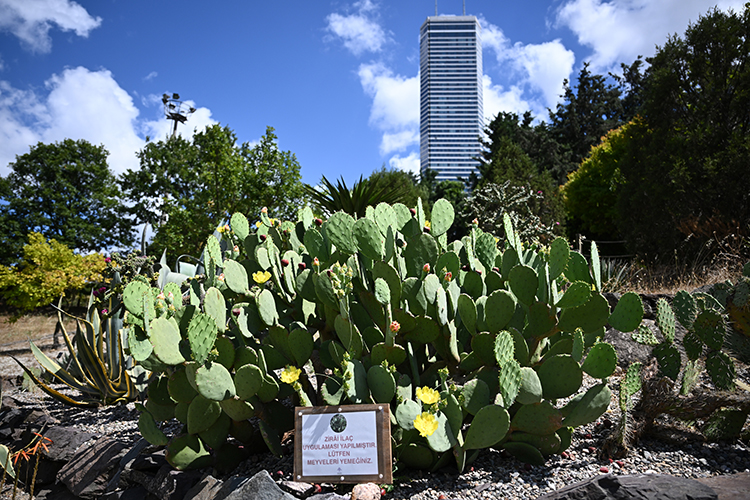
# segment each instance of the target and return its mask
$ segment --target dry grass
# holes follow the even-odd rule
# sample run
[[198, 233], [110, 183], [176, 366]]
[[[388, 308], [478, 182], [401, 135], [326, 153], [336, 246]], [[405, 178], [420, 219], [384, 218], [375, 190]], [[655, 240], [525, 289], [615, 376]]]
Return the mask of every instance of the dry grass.
[[[0, 351], [4, 351], [28, 348], [28, 341], [33, 340], [37, 343], [47, 344], [52, 342], [56, 324], [58, 319], [56, 314], [49, 312], [41, 312], [23, 316], [14, 322], [10, 321], [11, 316], [7, 314], [0, 314]], [[75, 322], [69, 318], [64, 319], [64, 325], [67, 331], [71, 333], [75, 331]]]

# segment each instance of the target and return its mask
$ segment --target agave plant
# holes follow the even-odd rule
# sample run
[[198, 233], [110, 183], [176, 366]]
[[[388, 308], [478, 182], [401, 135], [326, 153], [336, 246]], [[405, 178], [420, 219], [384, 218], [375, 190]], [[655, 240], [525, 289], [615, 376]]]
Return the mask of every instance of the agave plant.
[[305, 183], [305, 189], [306, 193], [316, 205], [330, 215], [338, 211], [342, 211], [358, 218], [364, 218], [367, 206], [376, 206], [382, 202], [391, 204], [400, 201], [404, 194], [402, 190], [398, 189], [393, 190], [378, 186], [369, 179], [363, 179], [361, 175], [359, 179], [350, 190], [342, 178], [338, 179], [335, 186], [323, 175], [321, 179], [322, 191]]
[[[93, 303], [93, 292], [92, 294], [86, 319], [68, 314], [58, 306], [58, 323], [70, 355], [70, 366], [66, 369], [42, 352], [34, 343], [30, 342], [31, 351], [42, 367], [51, 374], [54, 381], [62, 383], [80, 392], [83, 398], [79, 401], [61, 393], [42, 381], [17, 359], [13, 358], [35, 384], [52, 397], [65, 404], [80, 407], [92, 407], [130, 401], [136, 399], [139, 393], [127, 370], [128, 360], [124, 354], [121, 335], [122, 319], [120, 312], [122, 306], [118, 297], [113, 293], [106, 302], [107, 310], [101, 315]], [[76, 320], [75, 347], [63, 324], [63, 314]], [[120, 284], [119, 276], [115, 275], [112, 285]]]

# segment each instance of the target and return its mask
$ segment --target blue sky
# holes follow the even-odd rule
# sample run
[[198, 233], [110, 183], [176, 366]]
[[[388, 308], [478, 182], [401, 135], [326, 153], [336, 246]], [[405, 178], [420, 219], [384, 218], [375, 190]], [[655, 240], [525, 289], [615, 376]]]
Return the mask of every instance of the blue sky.
[[[256, 142], [270, 125], [276, 129], [280, 148], [294, 152], [302, 167], [303, 181], [316, 184], [322, 174], [332, 180], [342, 175], [349, 184], [384, 165], [411, 170], [418, 168], [419, 83], [419, 26], [435, 12], [435, 0], [292, 0], [260, 1], [28, 0], [0, 0], [0, 175], [7, 176], [9, 163], [39, 141], [47, 143], [69, 138], [89, 140], [110, 150], [109, 164], [116, 173], [139, 168], [135, 153], [144, 146], [146, 137], [165, 138], [171, 125], [163, 117], [161, 94], [177, 92], [198, 109], [179, 130], [185, 135], [214, 122], [232, 127], [240, 142]], [[466, 14], [479, 16], [483, 29], [484, 87], [485, 116], [489, 120], [500, 111], [530, 111], [543, 119], [558, 100], [564, 78], [573, 79], [586, 60], [598, 74], [618, 69], [621, 62], [630, 63], [640, 54], [648, 56], [672, 34], [680, 34], [713, 6], [740, 11], [745, 0], [527, 0], [523, 2], [466, 0]], [[438, 0], [440, 15], [461, 15], [463, 0]]]

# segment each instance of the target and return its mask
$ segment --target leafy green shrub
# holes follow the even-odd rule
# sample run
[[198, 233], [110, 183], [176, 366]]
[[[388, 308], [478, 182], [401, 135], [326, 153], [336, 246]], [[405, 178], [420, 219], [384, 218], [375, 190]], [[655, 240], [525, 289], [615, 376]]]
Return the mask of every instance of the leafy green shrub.
[[18, 310], [15, 320], [24, 313], [53, 302], [68, 291], [77, 291], [101, 280], [101, 273], [105, 266], [105, 258], [97, 253], [84, 256], [75, 253], [69, 248], [53, 239], [47, 242], [41, 233], [29, 233], [28, 244], [23, 247], [23, 261], [14, 267], [0, 266], [0, 293], [6, 305]]
[[[613, 346], [599, 341], [608, 323], [625, 332], [636, 329], [644, 312], [637, 294], [626, 294], [613, 312], [602, 294], [598, 261], [591, 272], [585, 259], [560, 238], [535, 251], [522, 243], [507, 213], [503, 217], [506, 243], [499, 249], [495, 236], [473, 225], [468, 237], [448, 243], [446, 235], [454, 220], [454, 208], [445, 200], [435, 201], [429, 227], [420, 201], [412, 210], [401, 204], [369, 206], [361, 219], [338, 211], [325, 221], [315, 219], [309, 207], [299, 211], [298, 221], [272, 221], [264, 210], [257, 225], [234, 213], [230, 224], [208, 238], [201, 259], [206, 272], [178, 285], [166, 268], [160, 272], [158, 288], [133, 280], [123, 291], [128, 352], [153, 374], [139, 426], [145, 438], [155, 445], [167, 445], [167, 460], [178, 469], [227, 464], [249, 449], [281, 454], [280, 437], [294, 425], [291, 409], [280, 402], [290, 397], [299, 405], [379, 403], [391, 405], [395, 458], [408, 467], [435, 469], [454, 460], [461, 471], [486, 447], [502, 448], [526, 462], [539, 463], [569, 447], [572, 429], [597, 419], [609, 406], [611, 394], [606, 381], [617, 365]], [[166, 436], [160, 424], [175, 418], [186, 426], [177, 435]], [[602, 381], [582, 392], [583, 372]]]

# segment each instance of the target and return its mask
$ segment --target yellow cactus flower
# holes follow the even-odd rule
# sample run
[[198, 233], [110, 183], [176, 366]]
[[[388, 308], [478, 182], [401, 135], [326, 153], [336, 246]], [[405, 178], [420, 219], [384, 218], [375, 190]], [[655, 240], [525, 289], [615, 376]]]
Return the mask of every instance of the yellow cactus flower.
[[420, 387], [416, 389], [416, 394], [419, 399], [425, 404], [431, 405], [436, 403], [440, 400], [440, 396], [438, 392], [434, 389], [427, 387]]
[[280, 373], [280, 378], [282, 382], [290, 385], [294, 383], [298, 380], [301, 373], [301, 369], [293, 366], [288, 366]]
[[254, 281], [258, 284], [262, 284], [269, 280], [271, 277], [271, 273], [267, 271], [262, 272], [258, 271], [258, 272], [253, 273], [252, 277]]
[[438, 427], [438, 423], [437, 418], [433, 415], [427, 412], [423, 412], [415, 418], [414, 422], [414, 426], [419, 432], [421, 437], [427, 437], [431, 435], [436, 431]]
[[431, 228], [431, 222], [428, 220], [426, 220], [425, 223], [425, 227], [430, 228]]

